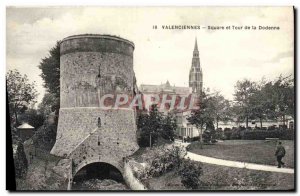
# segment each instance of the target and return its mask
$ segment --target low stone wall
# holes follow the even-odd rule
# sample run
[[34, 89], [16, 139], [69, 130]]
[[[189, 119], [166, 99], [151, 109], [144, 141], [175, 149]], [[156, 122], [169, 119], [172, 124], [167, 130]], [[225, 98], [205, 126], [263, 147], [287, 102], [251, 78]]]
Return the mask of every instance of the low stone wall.
[[124, 163], [124, 170], [123, 177], [126, 183], [131, 189], [132, 190], [147, 190], [147, 188], [141, 183], [139, 179], [138, 179], [134, 176], [133, 171], [127, 159]]

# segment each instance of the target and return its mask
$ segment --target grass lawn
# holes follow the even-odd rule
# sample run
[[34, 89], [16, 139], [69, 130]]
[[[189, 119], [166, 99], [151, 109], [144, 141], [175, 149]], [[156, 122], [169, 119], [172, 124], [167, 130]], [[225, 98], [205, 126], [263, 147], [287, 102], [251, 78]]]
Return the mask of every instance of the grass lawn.
[[[252, 140], [226, 140], [218, 142], [214, 145], [203, 145], [203, 149], [200, 148], [199, 142], [193, 142], [188, 148], [189, 151], [197, 154], [223, 159], [237, 161], [247, 162], [260, 164], [273, 165], [277, 165], [275, 154], [276, 146], [276, 141]], [[283, 140], [282, 143], [286, 150], [286, 155], [282, 160], [286, 163], [286, 167], [294, 168], [294, 141], [290, 140]]]
[[[285, 174], [281, 173], [267, 172], [235, 168], [205, 164], [197, 163], [202, 165], [203, 173], [200, 178], [201, 184], [198, 190], [289, 190], [294, 189], [294, 174]], [[159, 177], [148, 179], [144, 182], [150, 190], [187, 190], [182, 184], [180, 178], [176, 172], [172, 171]]]

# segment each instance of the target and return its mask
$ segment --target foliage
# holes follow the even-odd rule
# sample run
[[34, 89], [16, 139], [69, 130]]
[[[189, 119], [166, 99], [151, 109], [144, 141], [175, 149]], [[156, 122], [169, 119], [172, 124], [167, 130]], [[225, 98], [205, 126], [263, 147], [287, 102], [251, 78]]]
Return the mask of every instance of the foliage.
[[42, 59], [39, 66], [42, 72], [41, 76], [44, 81], [44, 87], [52, 94], [56, 97], [60, 98], [60, 47], [59, 40], [54, 47], [50, 49], [49, 54], [49, 56]]
[[229, 128], [225, 128], [224, 131], [225, 140], [226, 138], [227, 140], [231, 138], [232, 131], [233, 130]]
[[215, 125], [216, 123], [216, 127], [218, 130], [218, 125], [219, 121], [228, 122], [226, 121], [231, 120], [231, 108], [229, 100], [225, 99], [219, 92], [214, 93], [216, 94], [211, 95], [209, 106], [211, 111], [212, 111], [212, 115], [214, 119]]
[[215, 143], [218, 141], [215, 139], [220, 139], [218, 138], [217, 138], [216, 131], [214, 130], [205, 130], [203, 133], [203, 142], [207, 144], [211, 143]]
[[262, 120], [281, 120], [285, 126], [286, 120], [286, 115], [294, 117], [295, 108], [294, 99], [294, 82], [292, 76], [284, 77], [280, 76], [273, 81], [268, 81], [268, 82], [263, 79], [259, 82], [253, 82], [248, 80], [238, 81], [235, 87], [235, 104], [232, 109], [236, 115], [238, 122], [242, 122], [246, 118], [246, 128], [248, 127], [248, 123], [249, 119], [256, 120], [254, 119], [259, 119], [260, 123], [260, 127], [262, 128]]
[[54, 119], [54, 120], [56, 124], [58, 123], [58, 119], [59, 103], [59, 97], [57, 97], [53, 94], [49, 93], [46, 93], [43, 98], [41, 103], [39, 104], [38, 109], [41, 114], [47, 119], [53, 113], [55, 114]]
[[[199, 102], [199, 109], [192, 111], [192, 113], [188, 120], [190, 123], [195, 125], [200, 131], [199, 135], [202, 135], [202, 139], [203, 139], [205, 143], [213, 143], [222, 136], [221, 134], [216, 132], [214, 124], [218, 130], [218, 125], [219, 121], [225, 122], [232, 119], [232, 113], [231, 106], [229, 100], [225, 99], [219, 92], [211, 93], [207, 90], [201, 94]], [[204, 127], [205, 131], [203, 132]]]
[[[171, 114], [165, 115], [167, 116], [162, 115], [158, 110], [156, 105], [154, 105], [151, 109], [149, 113], [149, 114], [145, 112], [140, 112], [138, 115], [137, 126], [140, 134], [138, 142], [141, 147], [146, 147], [151, 146], [160, 138], [170, 141], [174, 141], [174, 133], [177, 127], [176, 120], [176, 118]], [[151, 143], [150, 145], [150, 141], [151, 139]]]
[[58, 41], [54, 47], [50, 49], [49, 54], [49, 56], [42, 59], [39, 66], [42, 72], [41, 77], [43, 78], [44, 82], [44, 86], [47, 90], [48, 91], [44, 96], [42, 101], [39, 106], [39, 109], [46, 119], [50, 115], [53, 111], [55, 115], [54, 119], [55, 119], [56, 126], [58, 122], [58, 117], [60, 105], [60, 42]]
[[241, 139], [241, 134], [242, 128], [240, 127], [238, 128], [233, 128], [230, 136], [230, 139]]
[[155, 156], [151, 161], [150, 166], [147, 172], [147, 176], [150, 177], [156, 177], [161, 175], [174, 169], [178, 169], [182, 164], [186, 153], [185, 148], [172, 145], [171, 148], [164, 148], [164, 147], [158, 150]]
[[256, 92], [257, 88], [256, 83], [246, 79], [242, 81], [237, 81], [235, 88], [234, 100], [236, 101], [236, 106], [235, 108], [236, 114], [238, 117], [239, 118], [246, 119], [246, 127], [248, 127], [248, 123], [251, 112], [252, 106], [250, 101], [251, 97]]
[[177, 128], [176, 117], [170, 113], [168, 113], [167, 116], [163, 117], [161, 127], [161, 131], [160, 135], [163, 139], [171, 141], [174, 141], [175, 134], [174, 132]]
[[[150, 111], [150, 114], [146, 113], [140, 113], [138, 116], [137, 125], [140, 136], [138, 142], [141, 147], [147, 147], [151, 145], [152, 147], [152, 144], [156, 142], [158, 135], [162, 118], [160, 114], [161, 113], [158, 113], [157, 109]], [[151, 140], [151, 144], [150, 143], [150, 138]]]
[[199, 97], [199, 101], [198, 103], [199, 109], [193, 110], [190, 117], [187, 119], [190, 123], [196, 126], [201, 132], [199, 135], [202, 135], [202, 132], [203, 128], [212, 122], [213, 122], [214, 118], [213, 116], [212, 107], [210, 107], [211, 103], [211, 98], [212, 97], [208, 96], [207, 92], [203, 91], [201, 95]]
[[43, 125], [45, 119], [44, 115], [39, 112], [38, 110], [34, 109], [28, 109], [28, 110], [24, 112], [26, 113], [21, 114], [19, 118], [19, 121], [25, 123], [25, 122], [28, 123], [36, 129]]
[[211, 135], [209, 131], [204, 131], [202, 136], [203, 138], [203, 142], [206, 143], [210, 143], [211, 139]]
[[9, 70], [6, 76], [6, 80], [8, 99], [10, 113], [11, 123], [14, 120], [16, 127], [19, 123], [18, 119], [18, 115], [24, 113], [28, 108], [31, 104], [35, 104], [37, 95], [37, 92], [34, 86], [35, 86], [35, 82], [31, 83], [29, 83], [29, 79], [28, 79], [27, 75], [21, 75], [19, 71], [15, 70]]
[[272, 99], [275, 110], [274, 109], [275, 117], [281, 117], [284, 123], [285, 123], [285, 116], [288, 115], [294, 117], [294, 111], [295, 107], [294, 98], [294, 83], [293, 79], [289, 76], [285, 78], [281, 76], [271, 84], [269, 88], [272, 88], [268, 90], [272, 92]]
[[28, 164], [24, 150], [24, 148], [22, 142], [18, 142], [16, 152], [14, 156], [15, 172], [16, 178], [22, 178], [26, 176], [27, 168], [28, 168]]
[[44, 125], [38, 128], [33, 137], [34, 146], [43, 149], [47, 151], [50, 151], [54, 145], [55, 143], [57, 126], [55, 124], [51, 124], [45, 123]]
[[182, 167], [179, 172], [182, 184], [187, 188], [190, 189], [198, 189], [198, 188], [200, 184], [200, 177], [202, 174], [203, 173], [202, 168], [199, 163], [196, 163], [190, 160], [184, 160]]
[[240, 139], [249, 140], [264, 140], [267, 138], [278, 138], [281, 140], [293, 140], [294, 138], [294, 130], [292, 129], [275, 129], [273, 130], [259, 130], [243, 131]]

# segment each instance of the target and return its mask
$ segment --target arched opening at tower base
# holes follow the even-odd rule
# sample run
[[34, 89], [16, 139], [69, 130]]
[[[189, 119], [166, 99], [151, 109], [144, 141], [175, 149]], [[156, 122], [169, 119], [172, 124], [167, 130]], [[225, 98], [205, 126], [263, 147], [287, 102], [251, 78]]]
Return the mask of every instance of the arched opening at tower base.
[[108, 190], [124, 190], [128, 189], [124, 181], [122, 174], [117, 168], [110, 164], [102, 162], [95, 162], [97, 163], [92, 163], [85, 166], [78, 171], [73, 178], [72, 186], [72, 190], [103, 190], [101, 189]]

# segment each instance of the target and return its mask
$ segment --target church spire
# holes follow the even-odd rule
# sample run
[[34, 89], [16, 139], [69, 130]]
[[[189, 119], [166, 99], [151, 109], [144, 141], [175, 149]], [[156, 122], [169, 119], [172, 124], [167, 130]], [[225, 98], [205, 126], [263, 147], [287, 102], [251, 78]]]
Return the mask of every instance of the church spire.
[[197, 41], [197, 36], [195, 39], [194, 51], [193, 52], [192, 65], [190, 70], [189, 81], [189, 87], [191, 87], [193, 93], [201, 94], [203, 85], [203, 77], [202, 70], [200, 65], [200, 61], [198, 48]]
[[196, 36], [195, 41], [194, 51], [198, 51], [197, 38]]
[[193, 58], [199, 58], [199, 54], [197, 42], [197, 36], [195, 39], [195, 44], [193, 54]]

